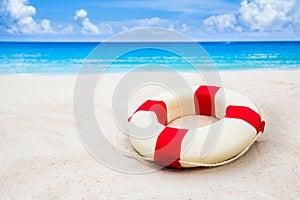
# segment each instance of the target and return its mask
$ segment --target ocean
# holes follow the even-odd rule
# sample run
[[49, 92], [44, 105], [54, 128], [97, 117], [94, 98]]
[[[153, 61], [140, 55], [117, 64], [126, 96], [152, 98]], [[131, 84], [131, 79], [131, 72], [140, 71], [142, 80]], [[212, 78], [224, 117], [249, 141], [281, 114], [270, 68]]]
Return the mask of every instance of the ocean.
[[[133, 49], [142, 46], [141, 43], [136, 44], [132, 43], [112, 43], [99, 52], [104, 52], [91, 57], [91, 53], [96, 47], [101, 48], [101, 43], [85, 42], [0, 42], [0, 74], [75, 74], [79, 72], [82, 67], [88, 63], [91, 72], [95, 69], [106, 67], [108, 63], [110, 64], [106, 72], [126, 72], [138, 66], [149, 65], [145, 70], [159, 70], [159, 66], [162, 65], [180, 71], [191, 71], [195, 69], [190, 66], [195, 63], [202, 64], [204, 69], [209, 68], [211, 65], [205, 65], [206, 62], [213, 63], [217, 70], [238, 70], [261, 69], [276, 69], [291, 70], [300, 68], [300, 42], [200, 42], [199, 45], [205, 49], [201, 53], [193, 51], [188, 43], [161, 43], [161, 49], [149, 48], [142, 48], [120, 55], [116, 58], [109, 55], [116, 55], [123, 49]], [[184, 52], [184, 56], [164, 50], [164, 45], [170, 49], [179, 49]], [[149, 47], [149, 42], [144, 44]], [[158, 66], [153, 68], [150, 66]]]

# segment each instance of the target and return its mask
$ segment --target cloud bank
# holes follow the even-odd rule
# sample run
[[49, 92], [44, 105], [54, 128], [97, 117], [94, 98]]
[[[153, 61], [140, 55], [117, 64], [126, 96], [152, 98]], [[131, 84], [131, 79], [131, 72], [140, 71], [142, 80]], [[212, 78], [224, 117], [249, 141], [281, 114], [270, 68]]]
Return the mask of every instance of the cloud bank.
[[98, 27], [90, 21], [90, 20], [87, 16], [87, 11], [83, 9], [82, 9], [75, 11], [75, 16], [73, 17], [76, 22], [81, 26], [81, 33], [86, 34], [88, 34], [97, 35], [101, 33]]
[[[155, 16], [146, 18], [127, 18], [117, 21], [99, 21], [102, 19], [96, 19], [89, 16], [87, 9], [84, 8], [72, 11], [75, 15], [60, 17], [65, 17], [61, 22], [48, 19], [38, 20], [36, 8], [30, 4], [29, 0], [0, 0], [0, 34], [5, 36], [14, 35], [29, 35], [62, 36], [71, 37], [91, 35], [89, 37], [99, 38], [98, 36], [106, 37], [120, 32], [137, 28], [153, 27], [170, 29], [184, 33], [193, 38], [203, 40], [207, 39], [212, 40], [242, 39], [250, 37], [256, 39], [262, 38], [265, 39], [275, 38], [284, 39], [299, 39], [298, 33], [300, 30], [300, 0], [241, 0], [241, 4], [228, 3], [223, 0], [218, 0], [215, 2], [210, 2], [197, 0], [177, 1], [171, 4], [166, 0], [155, 0], [145, 6], [140, 1], [131, 1], [115, 4], [115, 2], [104, 4], [103, 10], [107, 6], [114, 6], [125, 9], [134, 5], [142, 9], [155, 10], [162, 10], [169, 13], [183, 13], [185, 14], [178, 18]], [[213, 4], [218, 7], [213, 9], [214, 15], [208, 13], [205, 18], [197, 18], [198, 15], [193, 15], [197, 12], [203, 12], [210, 9]], [[221, 10], [222, 5], [227, 5], [233, 9], [225, 9]], [[191, 19], [186, 14], [196, 17]]]
[[299, 29], [300, 3], [295, 0], [243, 0], [240, 5], [239, 9], [234, 12], [221, 15], [211, 16], [204, 20], [204, 25], [211, 31], [226, 31], [249, 32], [291, 32], [295, 31]]
[[5, 30], [9, 33], [22, 34], [49, 34], [53, 33], [53, 28], [52, 28], [50, 20], [44, 19], [42, 21], [38, 22], [34, 19], [34, 17], [36, 13], [36, 9], [32, 6], [28, 5], [28, 0], [4, 0], [0, 8], [1, 17], [1, 21], [0, 21]]
[[177, 21], [173, 21], [166, 19], [162, 19], [158, 17], [131, 20], [115, 21], [101, 22], [98, 24], [92, 22], [88, 16], [88, 12], [84, 9], [76, 10], [73, 19], [75, 23], [74, 25], [69, 24], [67, 25], [56, 24], [54, 27], [49, 19], [44, 19], [40, 21], [36, 20], [35, 16], [37, 12], [35, 7], [29, 4], [29, 0], [4, 0], [0, 6], [0, 32], [5, 32], [9, 34], [18, 35], [76, 35], [80, 34], [87, 35], [111, 35], [123, 31], [146, 27], [158, 27], [162, 28], [173, 29], [182, 27], [182, 31], [187, 31], [189, 27], [185, 24], [181, 24]]

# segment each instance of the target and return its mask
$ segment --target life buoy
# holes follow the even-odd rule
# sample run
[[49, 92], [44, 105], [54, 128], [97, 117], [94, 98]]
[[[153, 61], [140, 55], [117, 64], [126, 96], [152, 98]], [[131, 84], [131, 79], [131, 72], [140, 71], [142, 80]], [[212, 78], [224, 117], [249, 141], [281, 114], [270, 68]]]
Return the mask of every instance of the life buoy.
[[[238, 158], [245, 153], [264, 130], [265, 124], [257, 107], [246, 97], [234, 91], [216, 86], [209, 86], [203, 85], [189, 90], [183, 89], [177, 91], [177, 100], [172, 93], [167, 92], [151, 98], [140, 105], [129, 119], [129, 137], [132, 144], [136, 151], [144, 157], [160, 165], [180, 168], [184, 168], [202, 166], [216, 166], [228, 163]], [[186, 129], [167, 126], [170, 121], [185, 115], [196, 115], [212, 115], [220, 120], [205, 127]]]

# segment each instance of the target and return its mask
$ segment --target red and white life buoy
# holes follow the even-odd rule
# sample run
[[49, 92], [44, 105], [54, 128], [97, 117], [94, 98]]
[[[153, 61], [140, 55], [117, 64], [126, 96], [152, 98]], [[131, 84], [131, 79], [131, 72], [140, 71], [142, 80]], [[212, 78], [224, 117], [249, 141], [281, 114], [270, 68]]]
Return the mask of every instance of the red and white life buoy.
[[[203, 166], [218, 166], [232, 161], [244, 154], [263, 131], [265, 124], [257, 107], [246, 97], [234, 91], [216, 86], [207, 86], [203, 85], [192, 90], [181, 89], [176, 92], [177, 98], [171, 93], [167, 92], [151, 98], [138, 107], [129, 120], [129, 134], [130, 140], [136, 151], [146, 158], [162, 165], [180, 168]], [[217, 122], [203, 127], [190, 129], [178, 128], [167, 126], [170, 121], [186, 115], [206, 115], [213, 116], [219, 119]], [[208, 140], [213, 137], [213, 141]]]

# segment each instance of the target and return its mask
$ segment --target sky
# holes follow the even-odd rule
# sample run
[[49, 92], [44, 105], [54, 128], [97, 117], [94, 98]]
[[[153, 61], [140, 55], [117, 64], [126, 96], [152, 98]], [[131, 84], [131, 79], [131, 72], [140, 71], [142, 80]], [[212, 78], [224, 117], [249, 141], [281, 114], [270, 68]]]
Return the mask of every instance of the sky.
[[292, 40], [300, 40], [300, 0], [182, 0], [86, 0], [53, 0], [49, 1], [35, 0], [0, 0], [0, 41], [101, 41], [121, 32], [137, 28], [152, 27], [164, 28], [180, 32], [197, 41], [223, 41]]

